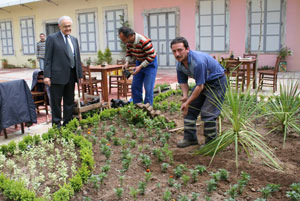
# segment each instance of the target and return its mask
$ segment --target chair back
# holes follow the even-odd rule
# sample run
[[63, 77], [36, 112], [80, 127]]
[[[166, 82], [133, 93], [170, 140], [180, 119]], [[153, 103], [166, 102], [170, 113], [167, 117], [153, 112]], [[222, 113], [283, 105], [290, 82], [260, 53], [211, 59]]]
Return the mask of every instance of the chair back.
[[222, 56], [222, 65], [223, 63], [225, 70], [226, 68], [226, 75], [229, 75], [233, 73], [231, 72], [237, 71], [237, 72], [239, 71], [239, 67], [240, 67], [242, 63], [240, 62], [239, 58], [235, 59], [236, 58], [223, 58]]
[[125, 60], [121, 59], [119, 60], [117, 60], [117, 65], [120, 65], [125, 64]]
[[277, 57], [274, 70], [276, 74], [277, 74], [279, 70], [279, 66], [281, 58], [281, 56], [277, 56]]
[[243, 56], [243, 58], [250, 58], [257, 59], [257, 54], [253, 53], [244, 53]]

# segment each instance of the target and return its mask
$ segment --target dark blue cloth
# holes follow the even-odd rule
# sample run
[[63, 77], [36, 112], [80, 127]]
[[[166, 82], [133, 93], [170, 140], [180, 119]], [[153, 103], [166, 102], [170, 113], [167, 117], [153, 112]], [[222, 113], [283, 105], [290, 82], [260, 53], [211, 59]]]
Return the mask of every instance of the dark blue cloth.
[[188, 69], [184, 67], [184, 66], [181, 62], [177, 62], [177, 67], [176, 65], [178, 83], [187, 83], [188, 77], [194, 78], [197, 86], [198, 85], [204, 84], [208, 81], [211, 81], [216, 79], [220, 77], [224, 74], [224, 68], [220, 65], [218, 61], [211, 57], [209, 54], [202, 52], [190, 50], [188, 56]]
[[36, 123], [37, 119], [35, 105], [31, 93], [27, 84], [24, 80], [13, 80], [15, 81], [0, 82], [0, 130], [23, 122], [27, 123]]

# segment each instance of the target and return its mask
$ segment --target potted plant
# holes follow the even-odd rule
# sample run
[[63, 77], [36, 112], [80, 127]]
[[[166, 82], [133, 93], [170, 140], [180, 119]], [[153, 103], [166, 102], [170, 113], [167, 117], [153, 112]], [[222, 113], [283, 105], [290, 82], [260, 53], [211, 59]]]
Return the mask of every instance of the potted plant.
[[4, 58], [2, 59], [1, 60], [3, 69], [4, 68], [6, 68], [8, 64], [8, 60]]
[[284, 47], [282, 48], [281, 48], [279, 52], [279, 56], [281, 56], [281, 60], [279, 64], [280, 68], [280, 71], [285, 72], [287, 68], [287, 60], [286, 60], [288, 56], [292, 56], [293, 55], [293, 51], [289, 48], [288, 47]]
[[111, 64], [112, 62], [112, 54], [109, 48], [106, 48], [104, 52], [104, 60], [105, 60], [107, 64]]
[[104, 62], [105, 60], [103, 52], [100, 50], [99, 50], [97, 55], [98, 61], [97, 60], [97, 65], [104, 65]]

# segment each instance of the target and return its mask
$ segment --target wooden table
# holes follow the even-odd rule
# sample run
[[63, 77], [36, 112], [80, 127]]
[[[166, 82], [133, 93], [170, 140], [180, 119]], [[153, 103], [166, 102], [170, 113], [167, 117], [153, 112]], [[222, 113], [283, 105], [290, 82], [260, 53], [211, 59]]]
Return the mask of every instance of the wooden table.
[[103, 67], [100, 65], [96, 65], [98, 66], [90, 66], [90, 71], [93, 72], [101, 72], [102, 80], [102, 90], [103, 100], [106, 102], [108, 102], [108, 96], [109, 92], [108, 83], [108, 72], [109, 72], [122, 69], [122, 65], [107, 65]]
[[[241, 62], [241, 66], [245, 66], [244, 65], [248, 68], [246, 69], [247, 71], [247, 88], [249, 87], [250, 83], [251, 71], [252, 70], [253, 75], [252, 79], [253, 77], [253, 89], [257, 88], [256, 87], [256, 79], [255, 75], [256, 69], [256, 59], [250, 58], [252, 59], [244, 58], [240, 58], [239, 60], [239, 64], [236, 60], [226, 60], [226, 62], [232, 63], [236, 64], [236, 66], [240, 64]], [[251, 69], [251, 64], [253, 68]]]

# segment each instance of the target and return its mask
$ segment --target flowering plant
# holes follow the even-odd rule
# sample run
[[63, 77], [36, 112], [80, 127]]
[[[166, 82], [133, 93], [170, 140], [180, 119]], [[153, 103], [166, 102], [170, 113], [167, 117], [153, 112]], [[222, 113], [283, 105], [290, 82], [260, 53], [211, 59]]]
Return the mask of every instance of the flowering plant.
[[292, 56], [293, 54], [293, 50], [291, 50], [291, 49], [287, 47], [284, 47], [280, 49], [279, 55], [280, 55], [282, 59], [284, 59], [288, 56]]

